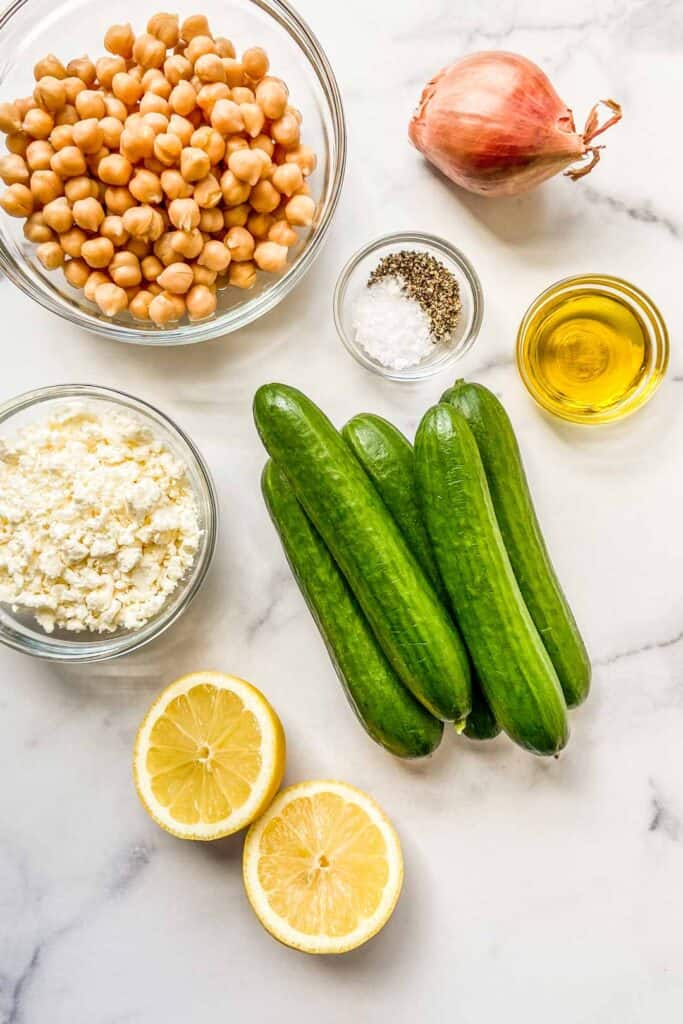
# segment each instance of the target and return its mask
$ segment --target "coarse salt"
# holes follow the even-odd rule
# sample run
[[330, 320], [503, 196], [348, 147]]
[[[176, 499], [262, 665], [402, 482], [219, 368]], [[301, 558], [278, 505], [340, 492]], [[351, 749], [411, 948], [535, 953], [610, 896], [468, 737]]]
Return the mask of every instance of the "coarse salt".
[[138, 417], [126, 411], [108, 407], [100, 413], [77, 402], [21, 429], [12, 439], [0, 443], [0, 599], [18, 609], [30, 609], [44, 630], [107, 632], [139, 628], [160, 611], [194, 561], [201, 534], [198, 509], [186, 467]]
[[433, 351], [434, 345], [429, 318], [418, 302], [406, 295], [401, 279], [390, 275], [363, 289], [354, 306], [353, 315], [353, 328], [355, 340], [372, 359], [389, 369], [402, 370], [416, 365]]

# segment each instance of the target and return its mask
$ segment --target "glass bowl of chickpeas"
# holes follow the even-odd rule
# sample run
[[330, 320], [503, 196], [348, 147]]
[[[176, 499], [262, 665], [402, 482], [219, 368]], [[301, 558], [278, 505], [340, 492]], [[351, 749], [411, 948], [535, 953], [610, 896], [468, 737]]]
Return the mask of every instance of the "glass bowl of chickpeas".
[[132, 344], [169, 345], [200, 342], [241, 328], [273, 308], [301, 279], [320, 250], [338, 202], [345, 170], [346, 144], [344, 117], [338, 87], [324, 52], [306, 24], [281, 0], [206, 0], [200, 12], [162, 13], [143, 0], [130, 9], [130, 20], [114, 22], [106, 7], [83, 0], [20, 0], [0, 15], [0, 269], [28, 296], [79, 327]]

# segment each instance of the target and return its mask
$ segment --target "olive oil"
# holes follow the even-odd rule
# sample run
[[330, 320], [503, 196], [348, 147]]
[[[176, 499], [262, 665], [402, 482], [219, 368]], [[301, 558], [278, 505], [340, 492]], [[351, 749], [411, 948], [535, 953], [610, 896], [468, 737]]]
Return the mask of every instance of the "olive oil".
[[666, 329], [657, 310], [642, 293], [618, 279], [595, 276], [562, 281], [543, 294], [530, 309], [523, 322], [518, 341], [518, 365], [523, 378], [532, 395], [548, 410], [564, 418], [582, 422], [600, 422], [621, 417], [641, 405], [657, 386], [666, 368], [668, 356]]

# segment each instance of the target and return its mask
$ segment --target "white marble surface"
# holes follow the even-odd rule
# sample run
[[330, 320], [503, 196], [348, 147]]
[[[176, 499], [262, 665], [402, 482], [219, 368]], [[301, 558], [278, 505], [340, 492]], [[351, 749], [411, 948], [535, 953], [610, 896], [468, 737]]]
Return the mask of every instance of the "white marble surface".
[[[53, 319], [3, 282], [3, 364], [0, 399], [40, 385], [75, 380], [120, 386], [160, 405], [192, 433], [216, 476], [223, 518], [215, 567], [201, 596], [177, 628], [137, 656], [71, 671], [0, 650], [0, 818], [0, 1019], [6, 1024], [176, 1024], [206, 1020], [345, 1024], [350, 1021], [595, 1024], [670, 1024], [683, 1014], [683, 609], [681, 357], [683, 205], [680, 189], [683, 17], [681, 4], [603, 0], [495, 0], [320, 3], [300, 0], [299, 7], [321, 38], [341, 81], [349, 122], [350, 164], [344, 197], [325, 253], [298, 291], [264, 320], [237, 336], [185, 350], [138, 350], [97, 340]], [[367, 740], [347, 707], [317, 634], [291, 579], [259, 498], [258, 479], [264, 457], [249, 416], [252, 393], [266, 379], [301, 385], [340, 423], [358, 410], [378, 411], [408, 431], [450, 380], [442, 378], [416, 389], [381, 383], [353, 364], [336, 339], [330, 316], [331, 291], [340, 265], [369, 236], [400, 227], [442, 232], [468, 252], [482, 276], [487, 302], [483, 333], [461, 369], [501, 394], [518, 430], [548, 541], [595, 660], [595, 686], [588, 704], [573, 716], [571, 745], [558, 761], [533, 759], [504, 740], [476, 747], [449, 735], [431, 763], [410, 767], [393, 760]], [[368, 947], [337, 961], [310, 959], [279, 947], [263, 932], [248, 908], [240, 877], [241, 838], [206, 846], [180, 843], [148, 821], [131, 787], [130, 762], [134, 730], [154, 694], [181, 671], [217, 666], [250, 679], [268, 694], [283, 718], [289, 741], [287, 780], [341, 776], [374, 794], [394, 819], [404, 840], [406, 887], [393, 921]], [[406, 141], [406, 123], [424, 80], [452, 56], [486, 46], [515, 49], [542, 63], [580, 120], [593, 100], [608, 94], [624, 103], [625, 121], [607, 135], [604, 161], [584, 183], [557, 179], [522, 200], [488, 202], [464, 196], [431, 174]], [[544, 419], [524, 393], [512, 363], [514, 331], [527, 302], [551, 280], [587, 269], [622, 275], [644, 286], [660, 304], [672, 331], [673, 357], [667, 383], [648, 409], [617, 428], [584, 431]]]

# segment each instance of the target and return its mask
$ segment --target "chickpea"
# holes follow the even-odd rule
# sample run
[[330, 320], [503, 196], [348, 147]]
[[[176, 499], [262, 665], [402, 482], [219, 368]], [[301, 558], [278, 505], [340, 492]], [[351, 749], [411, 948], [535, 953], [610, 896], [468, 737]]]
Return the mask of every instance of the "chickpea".
[[106, 115], [106, 108], [103, 95], [98, 91], [91, 89], [85, 89], [79, 93], [76, 97], [74, 105], [78, 114], [81, 119], [95, 118], [100, 119]]
[[96, 153], [103, 146], [104, 140], [104, 134], [99, 122], [95, 117], [77, 122], [73, 127], [73, 142], [83, 153], [90, 154]]
[[183, 146], [188, 146], [194, 130], [193, 124], [188, 120], [180, 115], [174, 114], [170, 116], [168, 131], [172, 134], [177, 135], [181, 140]]
[[174, 294], [184, 294], [189, 290], [193, 283], [193, 274], [192, 269], [188, 264], [180, 262], [175, 262], [165, 268], [158, 278], [158, 282], [165, 290]]
[[133, 106], [142, 97], [144, 90], [142, 84], [127, 71], [119, 71], [114, 75], [111, 88], [115, 98], [119, 100], [128, 107]]
[[204, 243], [204, 237], [197, 227], [189, 231], [179, 230], [171, 234], [171, 247], [176, 254], [184, 257], [189, 260], [195, 259], [202, 250]]
[[254, 253], [254, 260], [260, 269], [270, 273], [277, 273], [284, 269], [287, 264], [287, 247], [272, 241], [262, 241], [256, 247]]
[[54, 241], [47, 241], [38, 246], [36, 252], [37, 257], [44, 267], [48, 270], [53, 270], [63, 265], [64, 260], [64, 251], [58, 242]]
[[23, 120], [29, 110], [34, 109], [38, 107], [32, 94], [31, 96], [16, 99], [14, 103], [19, 113], [20, 119]]
[[38, 106], [50, 113], [54, 113], [62, 109], [66, 103], [66, 91], [63, 82], [53, 76], [46, 76], [39, 80], [34, 90], [34, 98]]
[[40, 244], [54, 239], [53, 232], [44, 220], [44, 211], [34, 213], [28, 217], [23, 226], [23, 235], [30, 241], [36, 244]]
[[113, 118], [124, 124], [128, 116], [128, 109], [125, 103], [113, 95], [104, 97], [106, 116]]
[[0, 157], [0, 176], [5, 184], [9, 185], [18, 183], [27, 184], [29, 180], [29, 169], [25, 160], [17, 154], [8, 154]]
[[226, 84], [218, 82], [207, 84], [202, 84], [199, 82], [200, 87], [196, 94], [197, 98], [196, 102], [199, 109], [209, 118], [217, 101], [223, 99], [227, 100], [231, 99], [231, 92]]
[[223, 135], [229, 135], [244, 131], [245, 126], [240, 106], [233, 101], [228, 99], [219, 99], [214, 105], [210, 115], [212, 127]]
[[80, 78], [73, 76], [63, 79], [63, 85], [65, 90], [66, 104], [70, 105], [74, 105], [75, 103], [76, 96], [86, 88], [85, 84]]
[[191, 146], [202, 149], [208, 154], [211, 165], [218, 164], [223, 158], [225, 154], [225, 143], [221, 135], [208, 125], [203, 125], [194, 132], [190, 141]]
[[255, 102], [255, 94], [252, 89], [245, 86], [238, 86], [231, 90], [231, 98], [240, 105]]
[[213, 174], [209, 174], [195, 185], [193, 196], [194, 200], [201, 209], [209, 209], [218, 205], [223, 200], [222, 192], [219, 183]]
[[[142, 119], [142, 123], [151, 127], [156, 136], [167, 132], [169, 121], [168, 117], [161, 113], [152, 111], [144, 114]], [[147, 159], [152, 159], [152, 157], [148, 157]]]
[[296, 233], [286, 220], [280, 220], [275, 222], [268, 232], [268, 240], [289, 248], [297, 243], [298, 237]]
[[194, 68], [195, 73], [203, 83], [225, 83], [226, 79], [226, 73], [221, 59], [216, 53], [205, 53], [195, 61]]
[[125, 290], [112, 282], [106, 282], [98, 285], [95, 290], [94, 295], [94, 300], [104, 315], [112, 317], [125, 310], [128, 305], [128, 299]]
[[74, 144], [74, 138], [73, 125], [56, 125], [49, 137], [49, 142], [54, 152], [58, 151]]
[[76, 201], [73, 205], [73, 219], [77, 225], [87, 231], [97, 232], [105, 218], [104, 211], [99, 201], [93, 197], [89, 197]]
[[166, 166], [172, 166], [178, 162], [182, 149], [182, 143], [179, 137], [171, 133], [164, 132], [156, 136], [154, 144], [154, 155], [159, 162]]
[[228, 229], [235, 226], [246, 226], [251, 209], [248, 203], [242, 203], [242, 204], [226, 209], [223, 214], [224, 226]]
[[127, 243], [127, 251], [131, 253], [140, 260], [146, 257], [151, 252], [151, 243], [148, 239], [134, 238]]
[[262, 163], [257, 151], [248, 149], [240, 149], [229, 156], [228, 163], [229, 170], [232, 171], [236, 178], [253, 186], [259, 181], [262, 167]]
[[235, 48], [232, 42], [228, 39], [224, 37], [214, 37], [214, 44], [216, 49], [216, 53], [222, 58], [234, 58], [236, 54]]
[[157, 326], [162, 327], [168, 323], [179, 320], [184, 315], [185, 309], [185, 302], [180, 296], [172, 294], [163, 290], [162, 292], [154, 296], [148, 308], [149, 317]]
[[149, 33], [145, 33], [136, 38], [133, 49], [133, 58], [135, 62], [144, 68], [161, 68], [166, 58], [166, 47], [162, 41]]
[[234, 206], [238, 206], [246, 202], [250, 195], [251, 187], [247, 182], [240, 181], [230, 169], [221, 176], [220, 184], [224, 200], [228, 207]]
[[163, 198], [163, 193], [160, 180], [158, 175], [146, 169], [137, 169], [129, 184], [129, 190], [134, 197], [141, 203], [157, 204], [162, 202]]
[[286, 163], [276, 167], [273, 173], [271, 181], [273, 186], [283, 195], [287, 196], [291, 196], [304, 184], [302, 171], [298, 164], [294, 163]]
[[254, 139], [260, 135], [264, 126], [265, 116], [260, 106], [255, 103], [241, 103], [240, 108], [244, 127], [250, 137]]
[[243, 227], [239, 226], [235, 226], [230, 228], [225, 237], [224, 242], [230, 252], [232, 261], [235, 262], [242, 262], [251, 260], [254, 252], [255, 242], [250, 232]]
[[254, 210], [258, 213], [270, 214], [279, 206], [281, 197], [279, 191], [268, 181], [260, 181], [252, 190], [250, 197], [250, 202]]
[[266, 117], [272, 120], [276, 120], [282, 117], [286, 110], [289, 95], [287, 87], [280, 79], [268, 77], [262, 79], [258, 84], [255, 91], [256, 100], [261, 107]]
[[96, 269], [102, 269], [108, 266], [112, 259], [114, 254], [114, 247], [110, 239], [102, 237], [97, 237], [92, 239], [87, 240], [82, 243], [80, 255], [91, 268]]
[[72, 204], [78, 200], [92, 196], [97, 199], [99, 193], [98, 184], [90, 178], [85, 175], [81, 175], [68, 179], [64, 185], [64, 191], [68, 202]]
[[254, 81], [258, 81], [266, 75], [269, 69], [269, 60], [265, 50], [259, 47], [254, 47], [245, 51], [242, 57], [242, 63], [246, 74]]
[[64, 275], [68, 283], [73, 287], [79, 289], [83, 289], [90, 275], [90, 270], [84, 260], [78, 258], [71, 259], [64, 265]]
[[217, 273], [225, 271], [231, 261], [231, 254], [229, 249], [221, 242], [217, 240], [210, 240], [205, 243], [197, 260], [199, 265]]
[[180, 38], [179, 21], [176, 15], [164, 13], [157, 13], [149, 21], [147, 25], [147, 32], [151, 35], [161, 40], [166, 48], [170, 49], [176, 46]]
[[209, 269], [194, 262], [192, 266], [194, 284], [201, 284], [209, 286], [214, 286], [218, 276], [217, 272], [209, 270]]
[[[86, 56], [74, 59], [69, 62], [66, 67], [66, 75], [78, 78], [85, 83], [86, 87], [93, 85], [96, 79], [96, 69], [94, 63]], [[59, 78], [59, 75], [54, 76]]]
[[136, 206], [136, 202], [126, 186], [111, 186], [105, 189], [104, 199], [108, 213], [118, 216], [122, 216], [128, 210]]
[[123, 129], [123, 124], [116, 118], [112, 116], [106, 116], [99, 122], [99, 127], [102, 133], [102, 141], [104, 145], [111, 149], [117, 149], [119, 145], [121, 136]]
[[187, 115], [196, 107], [197, 95], [190, 82], [183, 79], [172, 89], [169, 99], [169, 103], [173, 111], [183, 117]]
[[194, 65], [202, 56], [211, 54], [215, 55], [215, 45], [212, 38], [207, 34], [194, 36], [189, 42], [185, 50], [185, 57]]
[[147, 204], [127, 209], [123, 215], [123, 224], [125, 229], [134, 238], [144, 239], [144, 241], [155, 240], [163, 233], [164, 223], [160, 213]]
[[35, 171], [31, 176], [30, 183], [30, 188], [36, 205], [44, 206], [63, 194], [63, 183], [61, 177], [52, 170]]
[[153, 155], [156, 136], [153, 129], [141, 121], [130, 123], [130, 120], [121, 132], [120, 147], [121, 154], [133, 163]]
[[316, 167], [317, 163], [317, 158], [315, 152], [309, 147], [304, 145], [300, 145], [295, 149], [290, 150], [285, 156], [285, 162], [296, 164], [301, 170], [304, 177], [312, 174]]
[[164, 76], [171, 86], [175, 86], [182, 80], [188, 80], [192, 77], [193, 71], [193, 66], [187, 58], [181, 55], [174, 55], [167, 58], [163, 67]]
[[280, 144], [286, 148], [292, 147], [298, 145], [300, 138], [300, 127], [299, 122], [295, 116], [291, 113], [285, 113], [282, 117], [274, 121], [271, 126], [271, 134], [276, 143]]
[[9, 152], [13, 154], [25, 157], [31, 138], [23, 131], [9, 134], [6, 139], [6, 145]]
[[228, 278], [229, 284], [242, 289], [249, 289], [253, 287], [256, 282], [256, 265], [251, 261], [233, 262], [229, 265]]
[[155, 69], [153, 77], [148, 77], [152, 73], [148, 71], [143, 77], [142, 84], [146, 92], [157, 96], [167, 101], [170, 97], [173, 88], [171, 84], [165, 77], [162, 72]]
[[40, 139], [46, 139], [52, 131], [55, 123], [53, 118], [48, 112], [37, 107], [28, 110], [24, 118], [22, 128], [25, 133], [33, 138]]
[[189, 231], [197, 227], [199, 223], [200, 215], [199, 207], [194, 199], [188, 198], [179, 198], [172, 201], [168, 208], [168, 214], [172, 225], [180, 230]]
[[209, 173], [210, 167], [210, 161], [208, 155], [204, 150], [192, 146], [183, 148], [181, 153], [180, 166], [181, 173], [184, 179], [188, 182], [193, 182], [198, 181], [205, 177]]
[[147, 255], [141, 262], [141, 275], [148, 281], [155, 281], [163, 270], [164, 265], [158, 257], [154, 255]]
[[149, 314], [149, 308], [154, 296], [151, 292], [143, 289], [139, 291], [129, 302], [129, 311], [134, 318], [141, 321], [145, 321], [150, 319]]
[[98, 286], [102, 284], [110, 283], [109, 275], [101, 271], [91, 271], [83, 288], [84, 294], [87, 299], [91, 301], [95, 301], [95, 292]]
[[253, 150], [261, 162], [261, 169], [259, 177], [260, 181], [269, 180], [274, 172], [275, 166], [271, 159], [265, 151], [259, 148]]
[[186, 304], [188, 316], [191, 321], [203, 319], [211, 315], [215, 312], [217, 304], [216, 296], [209, 286], [203, 284], [195, 284], [190, 290], [187, 295]]
[[263, 240], [267, 239], [269, 232], [275, 221], [273, 216], [269, 213], [260, 213], [256, 212], [249, 215], [246, 228], [256, 239]]
[[112, 25], [107, 31], [104, 37], [104, 45], [108, 52], [124, 58], [128, 61], [132, 56], [135, 37], [132, 27], [129, 22], [128, 24]]
[[140, 263], [137, 257], [129, 251], [122, 251], [115, 254], [108, 268], [108, 272], [113, 281], [121, 288], [130, 288], [140, 284], [142, 277]]
[[189, 43], [197, 36], [206, 36], [211, 38], [211, 34], [207, 18], [202, 15], [192, 15], [185, 19], [182, 24], [180, 31], [182, 39]]
[[20, 217], [29, 217], [33, 211], [34, 205], [34, 198], [30, 189], [24, 184], [17, 183], [9, 186], [5, 191], [0, 198], [0, 205], [4, 211], [11, 216]]
[[175, 250], [172, 245], [173, 237], [174, 232], [164, 232], [154, 244], [154, 254], [161, 263], [165, 266], [177, 261], [177, 255]]
[[167, 169], [162, 172], [160, 177], [162, 188], [168, 199], [172, 200], [189, 197], [192, 193], [192, 186], [187, 183], [179, 171], [175, 169]]
[[225, 79], [227, 84], [230, 88], [241, 87], [244, 83], [244, 71], [242, 63], [233, 58], [221, 58], [225, 72]]
[[54, 152], [52, 145], [47, 140], [35, 140], [28, 145], [26, 152], [26, 162], [31, 171], [40, 170], [45, 170], [50, 168], [50, 160]]
[[86, 170], [86, 162], [84, 156], [76, 146], [68, 145], [54, 153], [50, 161], [51, 169], [62, 178], [68, 178], [85, 175]]
[[100, 227], [100, 235], [109, 238], [116, 248], [125, 245], [129, 238], [129, 235], [124, 226], [122, 217], [117, 215], [110, 214], [105, 217]]
[[145, 114], [154, 113], [160, 114], [167, 118], [171, 115], [172, 109], [169, 103], [163, 96], [151, 91], [146, 91], [139, 104], [139, 112], [144, 116]]
[[34, 66], [34, 78], [37, 81], [46, 76], [51, 76], [60, 79], [64, 79], [67, 75], [67, 71], [57, 57], [53, 54], [49, 54]]
[[101, 147], [97, 152], [86, 155], [86, 163], [91, 174], [96, 178], [100, 162], [107, 156], [110, 155], [110, 150], [105, 147]]
[[314, 201], [311, 197], [304, 195], [295, 195], [289, 201], [285, 207], [285, 215], [288, 222], [295, 226], [310, 226], [313, 221], [315, 213], [316, 205]]
[[224, 228], [224, 218], [221, 210], [215, 207], [211, 208], [201, 208], [199, 228], [203, 233], [210, 234], [222, 232]]
[[68, 125], [73, 125], [79, 121], [79, 115], [75, 105], [66, 104], [56, 115], [54, 119], [57, 126]]
[[9, 102], [0, 103], [0, 131], [6, 134], [19, 131], [21, 127], [22, 118], [16, 104]]
[[96, 73], [100, 87], [104, 89], [111, 90], [114, 76], [118, 73], [125, 72], [127, 67], [126, 60], [121, 56], [105, 57], [99, 59], [96, 63]]

